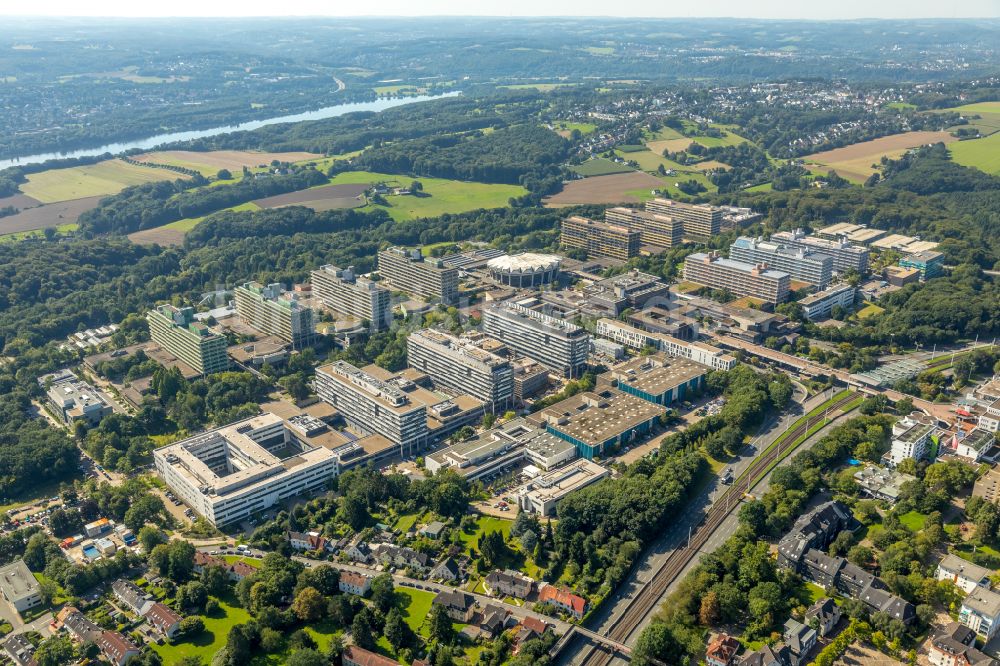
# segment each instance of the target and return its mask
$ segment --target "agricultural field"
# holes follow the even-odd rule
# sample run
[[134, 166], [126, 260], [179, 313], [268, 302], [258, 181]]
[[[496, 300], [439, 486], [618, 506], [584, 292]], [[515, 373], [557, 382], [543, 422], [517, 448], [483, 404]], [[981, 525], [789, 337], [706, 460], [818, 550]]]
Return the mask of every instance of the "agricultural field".
[[513, 84], [503, 85], [497, 87], [511, 89], [534, 89], [540, 92], [547, 92], [562, 87], [579, 85], [575, 83], [557, 82], [558, 83], [535, 83]]
[[916, 131], [888, 136], [806, 156], [802, 160], [816, 167], [815, 172], [824, 173], [834, 169], [841, 177], [854, 182], [863, 182], [877, 170], [877, 166], [883, 156], [893, 159], [902, 155], [909, 149], [937, 142], [950, 143], [958, 140], [949, 133], [942, 131]]
[[[951, 131], [962, 128], [976, 128], [984, 137], [1000, 131], [1000, 102], [983, 102], [935, 111], [935, 113], [948, 112], [957, 112], [970, 121], [965, 125], [957, 125], [948, 129]], [[974, 119], [970, 116], [980, 116]]]
[[661, 155], [665, 152], [680, 152], [686, 150], [691, 144], [693, 140], [678, 134], [678, 137], [669, 139], [647, 141], [646, 146], [655, 154]]
[[427, 94], [428, 88], [410, 84], [396, 84], [394, 85], [383, 85], [373, 87], [373, 91], [378, 95], [383, 96], [401, 96]]
[[[215, 212], [204, 216], [179, 220], [159, 227], [142, 230], [128, 235], [129, 239], [135, 244], [158, 244], [162, 246], [182, 245], [185, 233], [196, 226]], [[222, 210], [237, 212], [260, 210], [259, 206], [252, 202], [248, 202], [240, 205], [230, 207]]]
[[0, 209], [11, 207], [22, 210], [40, 205], [42, 202], [23, 194], [18, 193], [13, 195], [5, 197], [0, 197]]
[[[416, 179], [423, 185], [423, 192], [418, 196], [386, 196], [387, 205], [368, 204], [370, 208], [384, 208], [397, 222], [426, 217], [433, 217], [448, 213], [458, 213], [485, 208], [507, 207], [509, 199], [527, 194], [527, 190], [517, 185], [493, 184], [421, 177]], [[329, 182], [333, 185], [356, 184], [372, 185], [381, 181], [393, 186], [408, 186], [413, 179], [405, 176], [359, 171], [339, 173]]]
[[242, 171], [243, 167], [251, 168], [269, 164], [274, 160], [281, 162], [299, 162], [322, 158], [322, 155], [305, 152], [266, 152], [231, 150], [202, 152], [175, 150], [146, 153], [135, 157], [137, 161], [181, 167], [195, 170], [206, 176], [215, 176], [220, 169], [227, 169], [236, 174]]
[[337, 185], [326, 185], [260, 199], [253, 202], [257, 207], [267, 209], [298, 205], [310, 208], [317, 211], [358, 207], [365, 204], [363, 194], [368, 188], [368, 184], [341, 184]]
[[952, 158], [958, 164], [979, 169], [985, 172], [995, 175], [1000, 175], [1000, 131], [983, 138], [963, 141], [950, 144], [949, 148]]
[[[30, 238], [44, 238], [44, 229], [35, 229], [33, 230], [12, 233], [0, 235], [0, 243], [14, 242]], [[57, 235], [65, 235], [78, 230], [79, 225], [75, 223], [69, 223], [60, 225], [55, 228]]]
[[71, 225], [75, 228], [78, 219], [81, 214], [96, 207], [102, 196], [93, 196], [82, 198], [56, 202], [25, 209], [16, 214], [0, 218], [0, 235], [4, 235], [41, 230], [47, 227], [52, 227], [68, 229], [67, 225]]
[[570, 170], [584, 177], [593, 177], [632, 172], [635, 170], [624, 164], [616, 163], [604, 158], [599, 157], [588, 160], [577, 166], [570, 167]]
[[647, 173], [632, 171], [634, 172], [592, 177], [574, 181], [565, 185], [562, 191], [545, 199], [543, 204], [548, 207], [557, 207], [580, 204], [639, 203], [652, 197], [651, 190], [655, 188], [663, 189], [665, 182]]
[[44, 203], [66, 202], [83, 198], [116, 194], [126, 187], [154, 181], [173, 180], [186, 176], [166, 170], [129, 164], [121, 160], [113, 159], [90, 165], [50, 170], [28, 175], [27, 182], [20, 186], [20, 190], [26, 195]]

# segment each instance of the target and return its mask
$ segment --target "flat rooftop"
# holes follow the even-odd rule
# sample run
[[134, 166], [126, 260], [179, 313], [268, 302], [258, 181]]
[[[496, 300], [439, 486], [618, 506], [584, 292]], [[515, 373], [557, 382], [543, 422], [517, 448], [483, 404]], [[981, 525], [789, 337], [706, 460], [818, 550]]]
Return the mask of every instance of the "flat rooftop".
[[409, 339], [426, 347], [433, 349], [438, 353], [454, 359], [466, 365], [470, 364], [486, 370], [490, 370], [509, 363], [508, 361], [489, 351], [488, 347], [494, 347], [492, 343], [503, 344], [488, 338], [477, 340], [455, 336], [443, 331], [435, 329], [424, 329], [410, 333]]
[[661, 353], [650, 356], [635, 358], [615, 366], [607, 374], [613, 379], [651, 395], [660, 395], [680, 385], [706, 374], [707, 370], [705, 366], [685, 358], [673, 357]]
[[34, 595], [38, 592], [39, 584], [23, 560], [17, 560], [0, 569], [0, 589], [5, 597], [12, 602]]
[[[693, 253], [686, 258], [685, 263], [690, 263], [695, 264], [704, 263], [707, 259], [711, 260], [709, 265], [725, 268], [730, 270], [749, 274], [757, 271], [757, 266], [753, 264], [743, 262], [721, 257], [712, 257], [705, 253]], [[768, 268], [765, 268], [759, 271], [759, 275], [775, 279], [789, 278], [788, 274], [784, 272]]]
[[521, 490], [542, 502], [558, 500], [577, 490], [609, 476], [609, 471], [591, 460], [579, 459], [567, 465], [540, 476], [525, 485]]
[[584, 392], [568, 398], [542, 411], [541, 419], [564, 434], [588, 445], [596, 447], [666, 412], [665, 408], [614, 389], [606, 389], [600, 392]]
[[925, 436], [935, 429], [933, 425], [920, 423], [916, 423], [898, 436], [893, 438], [899, 441], [907, 443], [912, 443], [917, 441]]
[[326, 376], [356, 392], [362, 393], [368, 398], [388, 410], [400, 414], [408, 413], [423, 406], [411, 400], [412, 393], [416, 388], [411, 381], [400, 375], [395, 375], [373, 365], [360, 369], [343, 361], [334, 361], [333, 363], [317, 368], [316, 372]]
[[586, 335], [586, 331], [580, 327], [566, 320], [544, 314], [510, 301], [505, 301], [489, 306], [485, 312], [493, 312], [505, 319], [515, 321], [541, 332], [551, 334], [559, 334], [569, 337]]

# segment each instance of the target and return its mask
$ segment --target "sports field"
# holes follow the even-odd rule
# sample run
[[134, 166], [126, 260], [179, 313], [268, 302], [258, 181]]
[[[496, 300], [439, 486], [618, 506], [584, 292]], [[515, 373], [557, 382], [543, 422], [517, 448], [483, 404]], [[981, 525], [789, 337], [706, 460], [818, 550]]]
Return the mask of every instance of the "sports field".
[[607, 159], [598, 157], [586, 161], [579, 165], [570, 167], [570, 170], [584, 177], [590, 177], [633, 172], [634, 169], [624, 164], [613, 162]]
[[863, 182], [878, 169], [872, 165], [878, 165], [883, 156], [894, 159], [902, 155], [909, 149], [937, 142], [950, 143], [958, 140], [948, 132], [940, 131], [915, 131], [888, 136], [806, 156], [802, 158], [807, 164], [815, 165], [817, 172], [824, 173], [834, 169], [841, 177], [854, 182]]
[[527, 190], [517, 185], [493, 184], [421, 177], [415, 179], [407, 176], [361, 171], [339, 173], [329, 183], [333, 185], [352, 184], [372, 184], [384, 182], [393, 186], [408, 186], [414, 180], [418, 180], [424, 186], [421, 195], [385, 196], [386, 205], [370, 204], [371, 208], [385, 208], [396, 222], [426, 217], [434, 217], [447, 213], [459, 213], [485, 208], [498, 208], [507, 206], [509, 199], [527, 194]]
[[138, 161], [182, 167], [198, 171], [206, 176], [215, 176], [220, 169], [227, 169], [237, 175], [245, 166], [249, 168], [268, 165], [274, 160], [281, 162], [298, 162], [322, 158], [322, 155], [305, 152], [265, 152], [232, 150], [203, 152], [175, 150], [146, 153], [135, 157]]
[[112, 159], [91, 165], [49, 170], [27, 176], [27, 182], [20, 186], [20, 190], [26, 195], [44, 203], [51, 203], [96, 196], [103, 196], [116, 194], [128, 186], [149, 182], [167, 180], [174, 180], [185, 176], [166, 170], [129, 164], [120, 160]]

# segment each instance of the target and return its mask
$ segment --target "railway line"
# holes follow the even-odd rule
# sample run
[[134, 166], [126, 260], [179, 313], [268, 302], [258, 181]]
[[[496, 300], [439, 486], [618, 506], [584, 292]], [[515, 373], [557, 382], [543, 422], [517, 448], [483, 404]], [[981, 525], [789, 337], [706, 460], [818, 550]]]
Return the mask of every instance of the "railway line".
[[[763, 478], [788, 450], [807, 435], [815, 422], [807, 418], [797, 422], [777, 440], [776, 444], [766, 449], [754, 461], [713, 504], [700, 524], [693, 532], [684, 546], [676, 549], [664, 560], [647, 585], [642, 588], [625, 611], [612, 622], [607, 637], [619, 643], [626, 643], [644, 619], [657, 605], [673, 581], [679, 577], [689, 563], [745, 495]], [[583, 666], [607, 666], [615, 656], [603, 645], [586, 645], [572, 658], [571, 663]], [[845, 392], [823, 408], [828, 412], [841, 408], [856, 398], [857, 393]], [[572, 649], [573, 645], [566, 645], [567, 651]]]

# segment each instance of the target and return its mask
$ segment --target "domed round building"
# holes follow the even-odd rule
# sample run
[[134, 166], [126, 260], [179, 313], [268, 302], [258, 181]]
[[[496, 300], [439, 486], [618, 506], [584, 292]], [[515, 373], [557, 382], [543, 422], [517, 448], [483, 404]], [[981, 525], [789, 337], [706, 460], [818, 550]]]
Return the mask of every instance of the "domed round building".
[[499, 284], [520, 288], [529, 288], [549, 283], [555, 280], [559, 272], [561, 260], [559, 256], [546, 254], [528, 253], [514, 254], [493, 258], [487, 262], [487, 269], [491, 278]]

